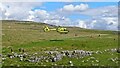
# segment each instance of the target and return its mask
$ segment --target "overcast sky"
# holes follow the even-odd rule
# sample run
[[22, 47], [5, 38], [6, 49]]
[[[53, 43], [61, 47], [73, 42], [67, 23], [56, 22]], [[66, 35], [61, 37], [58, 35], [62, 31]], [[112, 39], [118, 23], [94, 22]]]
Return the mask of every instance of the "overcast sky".
[[[5, 3], [0, 3], [0, 12], [2, 12], [2, 14], [0, 14], [0, 19], [7, 20], [16, 20], [29, 21], [42, 22], [54, 25], [69, 26], [74, 26], [83, 28], [94, 29], [111, 30], [118, 30], [118, 3], [116, 2], [3, 2]], [[93, 1], [95, 0], [90, 0]]]

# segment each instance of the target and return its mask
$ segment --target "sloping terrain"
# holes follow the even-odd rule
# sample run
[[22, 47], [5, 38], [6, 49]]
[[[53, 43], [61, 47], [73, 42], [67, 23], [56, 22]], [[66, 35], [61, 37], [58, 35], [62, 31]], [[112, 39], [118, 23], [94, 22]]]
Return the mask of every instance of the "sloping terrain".
[[118, 45], [118, 37], [117, 32], [109, 31], [94, 30], [78, 28], [76, 27], [66, 27], [69, 31], [69, 33], [67, 34], [61, 34], [55, 31], [45, 32], [43, 30], [43, 26], [47, 25], [48, 27], [53, 28], [57, 28], [56, 26], [48, 25], [49, 24], [38, 23], [26, 21], [18, 21], [10, 20], [12, 21], [5, 20], [3, 21], [2, 22], [2, 47], [3, 59], [2, 57], [3, 62], [3, 66], [52, 66], [59, 66], [63, 65], [66, 66], [118, 66], [118, 55], [117, 51]]

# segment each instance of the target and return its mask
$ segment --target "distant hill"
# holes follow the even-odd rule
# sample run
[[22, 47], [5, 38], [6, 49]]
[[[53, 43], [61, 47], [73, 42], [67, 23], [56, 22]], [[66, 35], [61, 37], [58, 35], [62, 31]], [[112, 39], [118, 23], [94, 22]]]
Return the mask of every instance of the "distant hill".
[[[24, 24], [28, 24], [26, 25], [35, 24], [42, 25], [46, 25], [50, 27], [57, 27], [57, 26], [45, 23], [41, 22], [28, 21], [24, 21], [12, 20], [0, 20], [4, 23], [17, 23], [21, 24], [19, 23]], [[88, 29], [77, 27], [72, 27], [69, 26], [65, 28], [74, 28], [81, 29], [87, 31], [88, 31], [92, 32], [90, 31], [95, 32], [104, 32], [102, 33], [106, 32], [104, 33], [109, 32], [111, 33], [112, 32], [117, 34], [119, 32], [117, 31], [104, 30], [100, 30], [92, 29]], [[64, 27], [63, 25], [62, 27]]]

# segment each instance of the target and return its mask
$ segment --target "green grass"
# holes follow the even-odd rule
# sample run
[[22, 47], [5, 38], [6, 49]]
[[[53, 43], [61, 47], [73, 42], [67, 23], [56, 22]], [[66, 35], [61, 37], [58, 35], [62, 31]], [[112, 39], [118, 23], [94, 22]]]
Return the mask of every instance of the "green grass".
[[[60, 34], [55, 31], [48, 32], [44, 32], [42, 27], [48, 24], [42, 24], [31, 22], [24, 23], [19, 21], [3, 21], [2, 28], [2, 34], [3, 32], [2, 39], [2, 47], [3, 47], [2, 51], [4, 55], [11, 53], [10, 50], [10, 48], [13, 48], [14, 51], [19, 53], [18, 49], [20, 48], [24, 48], [26, 53], [32, 54], [36, 52], [50, 51], [51, 49], [52, 51], [56, 50], [57, 47], [58, 49], [58, 51], [67, 50], [80, 50], [97, 51], [103, 51], [106, 49], [110, 49], [117, 48], [118, 46], [118, 36], [116, 33], [118, 32], [109, 31], [95, 30], [85, 29], [73, 27], [68, 27], [68, 30], [71, 31], [67, 34]], [[102, 54], [95, 54], [91, 56], [89, 56], [82, 58], [76, 59], [78, 58], [72, 58], [64, 57], [63, 60], [62, 60], [55, 62], [48, 62], [50, 63], [44, 62], [35, 63], [25, 62], [18, 61], [20, 60], [16, 58], [15, 59], [11, 59], [7, 58], [8, 59], [4, 61], [3, 65], [6, 66], [16, 65], [25, 66], [29, 66], [38, 65], [36, 66], [44, 65], [51, 66], [52, 64], [63, 65], [67, 65], [69, 66], [68, 62], [71, 61], [73, 61], [73, 64], [76, 66], [90, 66], [92, 65], [92, 61], [89, 61], [84, 63], [81, 61], [85, 60], [85, 61], [92, 56], [97, 58], [97, 59], [101, 61], [97, 64], [100, 66], [104, 65], [107, 66], [117, 66], [117, 64], [107, 59], [109, 58], [113, 58], [118, 57], [118, 53], [116, 52], [110, 53], [112, 52], [106, 52]], [[48, 25], [49, 27], [54, 28], [54, 27]], [[98, 37], [99, 33], [102, 36]], [[97, 63], [93, 61], [93, 64], [95, 64]], [[114, 55], [111, 55], [112, 54]], [[44, 64], [41, 64], [42, 63]]]

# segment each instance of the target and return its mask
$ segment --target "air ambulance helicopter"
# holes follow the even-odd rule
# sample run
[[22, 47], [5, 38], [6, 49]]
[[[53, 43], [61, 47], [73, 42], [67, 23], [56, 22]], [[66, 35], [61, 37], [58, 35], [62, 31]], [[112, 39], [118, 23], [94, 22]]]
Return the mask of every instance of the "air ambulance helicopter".
[[56, 31], [61, 34], [67, 34], [69, 31], [68, 32], [67, 28], [60, 27], [60, 26], [56, 28], [49, 28], [48, 26], [44, 26], [44, 30], [43, 28], [44, 32], [55, 31]]

